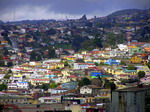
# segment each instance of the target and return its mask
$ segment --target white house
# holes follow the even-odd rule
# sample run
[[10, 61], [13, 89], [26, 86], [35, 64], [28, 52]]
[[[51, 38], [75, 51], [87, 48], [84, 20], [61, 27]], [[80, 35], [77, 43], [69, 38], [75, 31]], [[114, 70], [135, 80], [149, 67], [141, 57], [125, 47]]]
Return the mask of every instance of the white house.
[[90, 67], [95, 67], [95, 64], [87, 63], [74, 63], [74, 69], [88, 69]]
[[54, 103], [61, 103], [61, 96], [53, 96], [51, 97], [40, 97], [39, 100], [41, 103], [51, 103], [49, 104]]
[[59, 86], [60, 87], [57, 87], [53, 89], [49, 89], [49, 92], [51, 92], [51, 94], [56, 94], [68, 91], [68, 89], [63, 88]]
[[27, 82], [18, 82], [14, 83], [8, 83], [8, 89], [29, 89], [29, 83]]
[[80, 94], [97, 94], [98, 92], [101, 88], [97, 86], [93, 85], [87, 85], [85, 86], [84, 86], [80, 88]]
[[8, 83], [8, 89], [17, 89], [17, 83]]
[[0, 74], [0, 79], [3, 79], [5, 75], [6, 74]]
[[28, 89], [29, 87], [29, 83], [27, 82], [17, 82], [17, 85], [18, 89]]
[[118, 44], [118, 46], [119, 50], [124, 51], [129, 51], [128, 46], [123, 44]]

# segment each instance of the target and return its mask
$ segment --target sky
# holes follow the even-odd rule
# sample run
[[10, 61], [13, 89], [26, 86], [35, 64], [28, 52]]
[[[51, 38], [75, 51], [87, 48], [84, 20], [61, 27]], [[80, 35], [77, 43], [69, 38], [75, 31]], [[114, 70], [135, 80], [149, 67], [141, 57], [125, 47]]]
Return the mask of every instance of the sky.
[[79, 18], [83, 15], [86, 14], [88, 18], [91, 18], [95, 16], [100, 17], [102, 17], [112, 13], [113, 12], [124, 9], [146, 9], [150, 8], [150, 0], [0, 0], [0, 20], [7, 21], [11, 21], [26, 20], [31, 19], [29, 20], [48, 19], [55, 19], [59, 20], [66, 19], [75, 19]]

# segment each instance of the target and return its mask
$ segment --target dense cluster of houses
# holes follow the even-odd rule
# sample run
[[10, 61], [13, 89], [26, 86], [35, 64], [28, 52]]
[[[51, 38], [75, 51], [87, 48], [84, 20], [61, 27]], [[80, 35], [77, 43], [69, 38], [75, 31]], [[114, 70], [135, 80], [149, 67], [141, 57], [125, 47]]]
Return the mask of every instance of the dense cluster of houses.
[[[150, 71], [146, 63], [149, 63], [150, 55], [144, 51], [143, 47], [145, 43], [137, 47], [135, 43], [130, 43], [130, 45], [118, 45], [118, 48], [109, 50], [105, 50], [101, 51], [97, 49], [90, 51], [83, 51], [79, 53], [75, 53], [72, 55], [62, 57], [64, 58], [50, 59], [42, 61], [27, 62], [20, 65], [16, 65], [11, 68], [5, 67], [1, 67], [1, 74], [0, 72], [1, 79], [1, 83], [7, 83], [8, 89], [1, 92], [1, 95], [6, 95], [10, 96], [17, 95], [18, 97], [24, 95], [30, 96], [30, 98], [26, 97], [25, 96], [26, 100], [23, 100], [22, 104], [38, 104], [36, 103], [53, 104], [61, 103], [66, 104], [95, 104], [102, 103], [106, 104], [110, 101], [110, 97], [111, 91], [103, 87], [99, 87], [95, 85], [86, 85], [79, 88], [78, 83], [83, 77], [87, 77], [90, 79], [99, 78], [111, 80], [116, 84], [118, 88], [126, 86], [121, 84], [121, 79], [131, 79], [137, 78], [137, 74], [140, 70], [145, 72], [145, 77], [140, 79], [142, 83], [149, 84], [150, 82]], [[54, 88], [50, 88], [46, 91], [42, 89], [38, 89], [34, 87], [44, 84], [50, 84], [55, 82], [58, 86]], [[12, 71], [11, 75], [9, 79], [5, 79], [5, 71], [9, 71], [8, 70]], [[130, 64], [134, 64], [137, 70], [128, 70], [127, 67]], [[8, 100], [10, 101], [1, 99], [4, 102], [8, 103], [18, 101]], [[141, 54], [137, 49], [141, 51]], [[31, 85], [33, 86], [31, 89]]]

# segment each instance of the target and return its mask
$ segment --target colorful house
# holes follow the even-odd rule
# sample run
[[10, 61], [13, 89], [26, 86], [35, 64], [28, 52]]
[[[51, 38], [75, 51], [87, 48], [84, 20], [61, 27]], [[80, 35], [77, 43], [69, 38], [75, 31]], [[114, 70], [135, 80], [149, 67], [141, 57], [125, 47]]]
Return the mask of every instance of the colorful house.
[[139, 64], [143, 63], [143, 59], [139, 56], [133, 56], [132, 58], [131, 56], [130, 62], [135, 64]]
[[36, 85], [42, 85], [44, 83], [49, 83], [50, 81], [50, 79], [32, 79], [30, 80], [31, 84]]
[[65, 56], [64, 59], [69, 60], [75, 60], [77, 58], [74, 56]]
[[91, 78], [97, 78], [102, 76], [102, 72], [91, 72]]
[[121, 62], [113, 59], [108, 59], [105, 63], [105, 64], [112, 65], [119, 65], [120, 63]]
[[76, 81], [69, 81], [71, 82], [62, 83], [61, 86], [63, 88], [65, 88], [69, 90], [74, 89], [76, 89], [78, 84]]

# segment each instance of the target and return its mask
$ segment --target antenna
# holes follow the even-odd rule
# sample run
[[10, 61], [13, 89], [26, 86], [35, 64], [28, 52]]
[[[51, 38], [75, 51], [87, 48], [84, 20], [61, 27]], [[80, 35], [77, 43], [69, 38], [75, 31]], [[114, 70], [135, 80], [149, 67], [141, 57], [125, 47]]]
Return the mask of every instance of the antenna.
[[62, 11], [61, 13], [61, 22], [62, 20]]
[[14, 12], [14, 23], [15, 21], [15, 10]]

